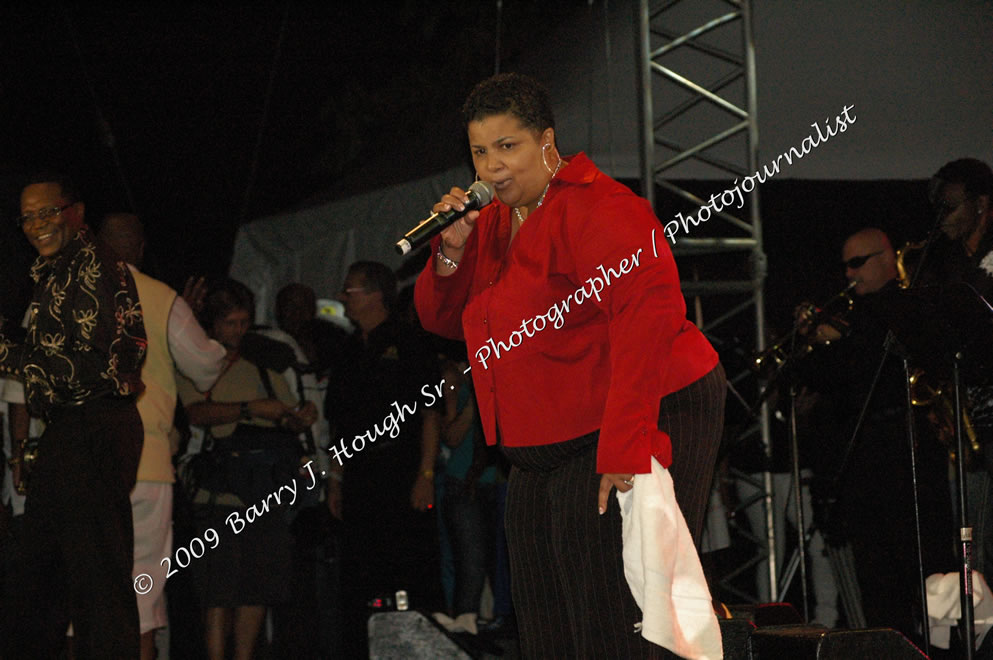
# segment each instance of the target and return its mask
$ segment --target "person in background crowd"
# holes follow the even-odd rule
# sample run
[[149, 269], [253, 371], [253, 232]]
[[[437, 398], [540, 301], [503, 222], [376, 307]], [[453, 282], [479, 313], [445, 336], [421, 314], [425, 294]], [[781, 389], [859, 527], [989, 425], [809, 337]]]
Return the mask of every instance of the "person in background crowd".
[[[440, 382], [434, 354], [418, 333], [393, 315], [397, 293], [395, 276], [386, 265], [375, 262], [356, 262], [349, 267], [341, 295], [347, 315], [358, 328], [347, 344], [344, 358], [329, 385], [326, 412], [339, 444], [332, 443], [332, 458], [328, 484], [328, 504], [333, 514], [344, 522], [343, 594], [348, 650], [356, 657], [366, 654], [365, 614], [369, 600], [407, 590], [411, 607], [438, 610], [441, 601], [434, 506], [434, 472], [439, 446], [439, 392], [426, 401], [423, 391], [430, 391]], [[357, 439], [371, 433], [376, 442]], [[399, 414], [413, 403], [417, 410]], [[388, 424], [384, 419], [392, 413], [394, 422]]]
[[346, 333], [337, 325], [318, 316], [316, 296], [312, 288], [299, 283], [292, 283], [285, 286], [277, 292], [275, 307], [277, 327], [295, 340], [315, 373], [324, 373], [337, 360], [346, 339]]
[[[278, 291], [275, 303], [275, 312], [278, 328], [259, 327], [252, 332], [285, 344], [293, 350], [294, 363], [282, 373], [283, 377], [299, 399], [312, 402], [319, 413], [313, 426], [305, 432], [305, 445], [314, 450], [311, 456], [321, 473], [325, 473], [330, 465], [327, 450], [329, 442], [328, 425], [323, 412], [324, 401], [326, 397], [328, 363], [326, 342], [321, 340], [331, 335], [316, 336], [315, 325], [328, 326], [326, 322], [316, 320], [316, 298], [312, 289], [301, 284], [291, 283]], [[306, 495], [315, 500], [321, 493], [316, 489]]]
[[[206, 644], [210, 660], [225, 660], [229, 632], [234, 631], [233, 657], [240, 660], [252, 659], [267, 606], [285, 602], [290, 592], [292, 542], [285, 510], [289, 496], [286, 492], [280, 502], [270, 496], [281, 487], [295, 483], [297, 492], [309, 483], [310, 477], [298, 475], [300, 451], [297, 435], [316, 421], [317, 414], [312, 403], [296, 408], [297, 400], [280, 374], [246, 361], [238, 352], [254, 315], [254, 298], [242, 283], [227, 279], [208, 291], [200, 319], [211, 337], [223, 345], [227, 352], [223, 373], [207, 393], [199, 392], [193, 382], [181, 375], [177, 377], [178, 390], [191, 424], [209, 428], [210, 439], [205, 470], [193, 502], [198, 537], [207, 541], [209, 550], [191, 565], [205, 612]], [[254, 507], [257, 512], [248, 523], [247, 507]], [[210, 530], [219, 535], [212, 540]]]
[[494, 599], [494, 622], [505, 623], [511, 614], [510, 601], [509, 569], [506, 564], [505, 537], [503, 533], [503, 507], [506, 491], [506, 475], [499, 457], [486, 445], [479, 422], [471, 382], [464, 373], [468, 366], [464, 358], [460, 363], [445, 359], [441, 373], [445, 381], [443, 396], [442, 440], [451, 451], [444, 468], [443, 498], [439, 510], [452, 547], [455, 571], [453, 608], [454, 621], [434, 615], [449, 630], [477, 633], [477, 621], [485, 580], [489, 577]]
[[[316, 296], [311, 288], [299, 283], [290, 283], [277, 292], [274, 311], [278, 328], [255, 327], [248, 336], [260, 335], [288, 346], [293, 352], [293, 364], [281, 373], [298, 399], [313, 403], [318, 413], [316, 422], [304, 432], [301, 439], [308, 452], [307, 459], [314, 460], [314, 470], [317, 475], [326, 475], [329, 468], [328, 446], [329, 442], [328, 425], [323, 412], [332, 353], [337, 347], [336, 336], [343, 333], [330, 323], [317, 319]], [[273, 615], [274, 643], [283, 656], [301, 657], [318, 655], [322, 636], [311, 634], [319, 603], [337, 595], [338, 591], [325, 569], [330, 563], [321, 560], [332, 554], [335, 546], [328, 538], [333, 527], [327, 507], [320, 501], [324, 495], [324, 487], [301, 492], [290, 512], [291, 528], [294, 533], [293, 586], [288, 602], [274, 609]], [[334, 635], [326, 634], [323, 638], [329, 640]]]
[[155, 656], [155, 631], [168, 625], [164, 592], [167, 568], [161, 562], [162, 558], [172, 556], [172, 514], [174, 473], [170, 440], [177, 397], [175, 374], [177, 369], [201, 391], [209, 390], [225, 364], [226, 351], [218, 342], [209, 339], [186, 302], [165, 284], [140, 272], [146, 244], [143, 224], [136, 215], [117, 212], [105, 217], [96, 237], [129, 265], [142, 306], [148, 345], [147, 355], [141, 374], [145, 389], [138, 399], [137, 406], [144, 430], [144, 441], [137, 473], [137, 482], [130, 496], [134, 526], [134, 576], [151, 575], [151, 592], [138, 594], [142, 660], [153, 660]]
[[[23, 329], [18, 321], [24, 317], [31, 295], [31, 280], [27, 276], [32, 261], [37, 255], [31, 245], [24, 241], [21, 227], [12, 222], [0, 223], [0, 292], [0, 319], [6, 318], [8, 324], [0, 329], [0, 333], [15, 341], [21, 341]], [[16, 493], [13, 484], [13, 468], [5, 462], [13, 458], [14, 454], [11, 442], [8, 408], [4, 403], [0, 403], [0, 412], [6, 421], [4, 428], [4, 462], [0, 467], [5, 467], [0, 493], [0, 545], [8, 534], [6, 524], [23, 513], [23, 496]], [[0, 378], [0, 402], [8, 402], [10, 390], [15, 386], [19, 392], [18, 400], [23, 406], [23, 389], [18, 381]], [[3, 561], [5, 554], [0, 547], [0, 599], [3, 599], [2, 588]]]
[[[133, 533], [129, 495], [135, 482], [144, 433], [134, 398], [143, 390], [140, 373], [146, 350], [145, 330], [135, 281], [126, 265], [93, 240], [84, 222], [85, 207], [67, 177], [44, 173], [29, 180], [21, 192], [18, 224], [39, 255], [31, 271], [35, 285], [25, 342], [17, 344], [0, 335], [0, 375], [11, 375], [25, 382], [25, 401], [30, 413], [48, 422], [39, 442], [38, 456], [27, 477], [28, 494], [21, 532], [12, 549], [21, 568], [8, 578], [0, 638], [5, 659], [58, 656], [70, 620], [73, 624], [79, 658], [134, 658], [139, 656], [139, 617], [132, 579]], [[13, 456], [21, 464], [23, 455]]]

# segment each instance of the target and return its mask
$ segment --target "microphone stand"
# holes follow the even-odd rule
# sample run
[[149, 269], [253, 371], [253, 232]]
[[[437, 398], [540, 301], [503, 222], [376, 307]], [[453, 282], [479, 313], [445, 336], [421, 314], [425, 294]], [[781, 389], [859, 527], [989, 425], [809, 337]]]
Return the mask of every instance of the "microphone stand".
[[[814, 523], [807, 527], [803, 506], [803, 502], [796, 406], [797, 389], [797, 376], [794, 364], [804, 357], [795, 350], [795, 343], [799, 328], [799, 320], [792, 330], [791, 349], [787, 358], [773, 373], [751, 410], [756, 411], [784, 378], [788, 378], [789, 414], [788, 432], [792, 475], [792, 490], [797, 513], [796, 527], [797, 535], [797, 547], [784, 570], [779, 592], [784, 594], [788, 591], [798, 565], [800, 569], [804, 619], [805, 623], [810, 621], [809, 610], [808, 581], [806, 563], [806, 548], [814, 532]], [[858, 583], [855, 575], [850, 544], [837, 548], [827, 543], [829, 560], [849, 626], [865, 627], [865, 623]], [[807, 322], [811, 329], [815, 329], [821, 320], [816, 316]]]
[[[801, 579], [804, 619], [805, 624], [810, 622], [808, 597], [808, 582], [806, 562], [806, 528], [802, 497], [802, 489], [799, 460], [799, 450], [797, 434], [797, 418], [796, 414], [797, 378], [796, 370], [794, 368], [789, 375], [789, 433], [794, 502], [796, 509], [796, 527], [798, 539], [798, 553]], [[790, 359], [795, 359], [796, 332], [791, 343]]]
[[[806, 549], [808, 538], [803, 502], [800, 468], [796, 409], [797, 385], [797, 374], [795, 365], [801, 358], [796, 349], [796, 343], [801, 321], [797, 320], [791, 330], [789, 352], [786, 359], [776, 368], [750, 411], [753, 416], [757, 415], [760, 408], [776, 388], [779, 388], [785, 379], [788, 384], [788, 393], [789, 411], [788, 432], [794, 503], [796, 510], [797, 549], [794, 558], [798, 557], [801, 576], [801, 586], [804, 623], [810, 623], [809, 610], [808, 583], [806, 563]], [[784, 583], [779, 593], [784, 595], [792, 579], [794, 561], [790, 560], [791, 567], [784, 576]], [[808, 322], [811, 328], [816, 328], [816, 324], [812, 320]]]
[[962, 635], [965, 644], [967, 660], [972, 660], [974, 655], [975, 633], [972, 570], [971, 566], [972, 548], [972, 528], [968, 521], [967, 505], [968, 501], [964, 463], [966, 454], [962, 425], [962, 411], [960, 391], [960, 366], [961, 352], [957, 352], [953, 361], [954, 408], [956, 417], [955, 429], [957, 457], [956, 466], [956, 477], [959, 499], [959, 514], [960, 570], [960, 599]]
[[[756, 401], [749, 409], [749, 415], [754, 418], [769, 397], [784, 381], [788, 382], [789, 412], [788, 434], [792, 476], [792, 490], [797, 513], [796, 523], [797, 547], [784, 570], [778, 593], [785, 594], [788, 590], [798, 565], [800, 566], [804, 617], [805, 622], [810, 622], [806, 554], [807, 546], [814, 532], [814, 523], [808, 528], [805, 520], [800, 463], [796, 404], [798, 376], [795, 365], [807, 354], [798, 351], [796, 347], [797, 338], [804, 323], [814, 331], [821, 322], [831, 317], [826, 311], [833, 299], [806, 321], [797, 320], [791, 330], [789, 352], [768, 378]], [[858, 627], [865, 627], [864, 616], [861, 605], [861, 596], [854, 572], [851, 547], [846, 543], [844, 547], [836, 548], [828, 544], [828, 555], [849, 624]], [[836, 298], [848, 295], [856, 283], [850, 283]]]

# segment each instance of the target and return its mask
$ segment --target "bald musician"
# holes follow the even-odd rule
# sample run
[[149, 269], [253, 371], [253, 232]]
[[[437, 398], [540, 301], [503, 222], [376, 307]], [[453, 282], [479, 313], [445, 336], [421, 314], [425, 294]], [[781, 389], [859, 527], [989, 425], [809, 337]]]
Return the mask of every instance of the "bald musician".
[[[864, 228], [847, 237], [841, 249], [845, 278], [853, 284], [854, 306], [845, 319], [849, 327], [844, 336], [837, 328], [823, 323], [815, 329], [817, 342], [830, 344], [816, 349], [802, 367], [801, 381], [817, 396], [815, 416], [806, 432], [820, 439], [817, 457], [808, 457], [822, 488], [834, 483], [835, 492], [821, 493], [836, 499], [824, 531], [829, 543], [850, 542], [867, 625], [895, 628], [912, 639], [919, 640], [917, 621], [921, 609], [917, 575], [918, 567], [913, 527], [904, 523], [913, 517], [910, 456], [906, 432], [905, 378], [900, 359], [894, 354], [887, 359], [847, 462], [841, 462], [882, 357], [887, 328], [872, 315], [872, 299], [899, 286], [895, 251], [887, 234], [876, 228]], [[946, 454], [933, 437], [926, 434], [919, 423], [919, 470], [924, 566], [927, 574], [952, 567], [954, 560], [947, 547], [952, 536], [950, 502], [946, 484]]]
[[849, 282], [855, 282], [854, 294], [861, 296], [880, 291], [897, 278], [896, 255], [887, 234], [877, 228], [865, 228], [852, 235], [845, 241], [842, 251], [842, 260], [845, 267], [845, 276]]

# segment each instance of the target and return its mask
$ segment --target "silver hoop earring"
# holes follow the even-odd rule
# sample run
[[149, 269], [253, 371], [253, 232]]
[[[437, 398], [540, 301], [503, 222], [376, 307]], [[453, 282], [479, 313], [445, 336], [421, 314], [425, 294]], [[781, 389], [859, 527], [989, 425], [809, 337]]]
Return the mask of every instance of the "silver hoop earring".
[[542, 148], [542, 158], [543, 164], [546, 169], [550, 174], [554, 175], [554, 170], [548, 166], [546, 159], [546, 154], [547, 150], [551, 147], [551, 143], [546, 143]]

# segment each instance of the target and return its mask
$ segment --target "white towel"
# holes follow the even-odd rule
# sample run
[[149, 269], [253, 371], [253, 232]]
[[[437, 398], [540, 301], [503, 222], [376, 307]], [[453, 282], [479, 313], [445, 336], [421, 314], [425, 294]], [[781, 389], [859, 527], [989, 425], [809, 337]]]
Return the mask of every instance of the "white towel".
[[634, 488], [625, 493], [617, 492], [623, 519], [623, 558], [626, 578], [635, 601], [642, 610], [641, 634], [646, 639], [690, 660], [718, 660], [723, 658], [721, 634], [699, 558], [683, 516], [676, 502], [670, 473], [652, 458], [653, 473], [636, 475]]
[[[945, 649], [949, 648], [951, 626], [957, 626], [961, 615], [960, 590], [959, 586], [960, 574], [957, 572], [944, 574], [933, 574], [927, 577], [926, 585], [929, 625], [931, 633], [931, 642], [934, 646]], [[975, 648], [979, 648], [993, 624], [993, 602], [988, 585], [981, 573], [972, 571], [975, 632]]]

